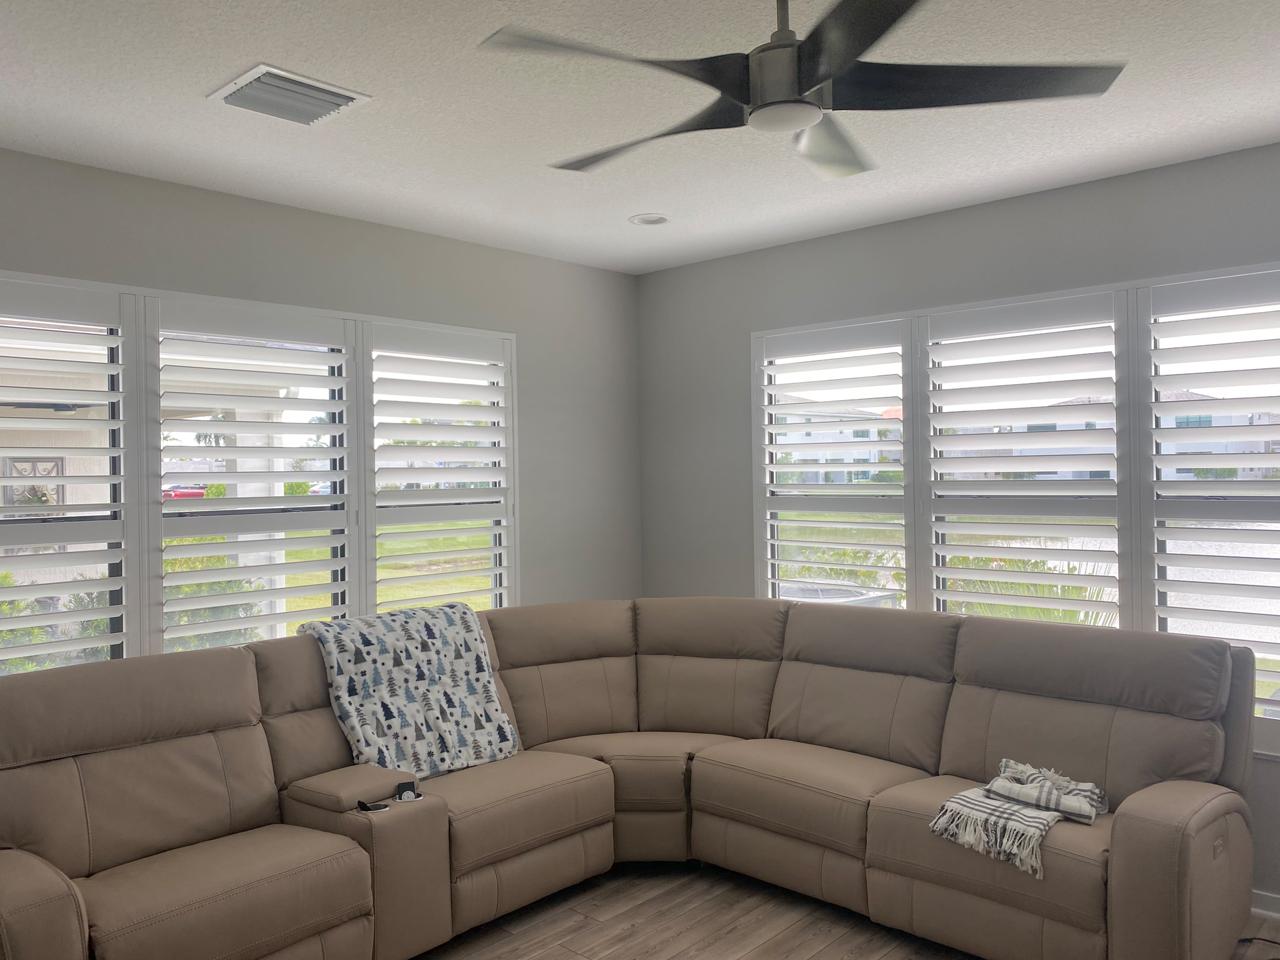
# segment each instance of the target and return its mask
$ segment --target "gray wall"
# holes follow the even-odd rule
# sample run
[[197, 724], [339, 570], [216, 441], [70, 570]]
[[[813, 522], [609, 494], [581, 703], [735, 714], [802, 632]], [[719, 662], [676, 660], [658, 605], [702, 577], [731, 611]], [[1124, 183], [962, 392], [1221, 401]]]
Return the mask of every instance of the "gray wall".
[[[650, 274], [640, 279], [642, 508], [644, 524], [644, 590], [647, 595], [709, 594], [752, 595], [754, 588], [751, 332], [1260, 263], [1280, 261], [1280, 149], [1277, 145], [978, 206]], [[1251, 794], [1258, 840], [1256, 883], [1260, 890], [1280, 892], [1280, 762], [1259, 758]]]
[[524, 602], [635, 596], [640, 588], [640, 540], [637, 510], [637, 351], [634, 278], [598, 270], [313, 212], [0, 150], [0, 269], [510, 331], [517, 335], [520, 562]]
[[640, 278], [642, 482], [645, 592], [650, 595], [700, 594], [751, 595], [754, 589], [752, 501], [752, 383], [749, 334], [757, 331], [864, 317], [1280, 260], [1280, 144], [658, 272]]
[[1280, 753], [1266, 756], [1259, 755], [1255, 759], [1251, 784], [1247, 797], [1252, 813], [1255, 842], [1255, 888], [1270, 894], [1265, 909], [1280, 913]]

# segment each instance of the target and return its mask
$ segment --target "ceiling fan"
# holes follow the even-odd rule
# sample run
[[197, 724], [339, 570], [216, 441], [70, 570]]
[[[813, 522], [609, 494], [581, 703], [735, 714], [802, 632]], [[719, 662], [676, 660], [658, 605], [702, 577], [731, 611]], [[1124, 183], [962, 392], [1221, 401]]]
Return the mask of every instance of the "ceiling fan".
[[583, 171], [644, 143], [683, 133], [748, 126], [764, 132], [793, 133], [797, 154], [826, 176], [841, 177], [872, 169], [834, 119], [830, 111], [910, 109], [1101, 94], [1107, 91], [1124, 65], [993, 65], [903, 64], [866, 61], [859, 59], [919, 0], [841, 0], [802, 41], [789, 26], [789, 0], [777, 0], [777, 28], [768, 42], [747, 53], [732, 53], [691, 60], [645, 59], [508, 25], [490, 36], [481, 45], [519, 51], [578, 54], [641, 64], [688, 77], [715, 89], [720, 96], [705, 109], [667, 130], [553, 165], [559, 169]]

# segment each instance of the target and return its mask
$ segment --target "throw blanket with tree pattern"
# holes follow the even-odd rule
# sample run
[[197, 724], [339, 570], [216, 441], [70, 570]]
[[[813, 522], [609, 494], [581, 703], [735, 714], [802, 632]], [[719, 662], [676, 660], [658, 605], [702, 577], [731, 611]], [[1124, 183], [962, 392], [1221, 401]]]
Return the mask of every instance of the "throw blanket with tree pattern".
[[511, 756], [517, 749], [515, 728], [499, 702], [493, 670], [477, 614], [466, 604], [451, 603], [433, 607], [401, 610], [364, 618], [306, 623], [298, 632], [311, 635], [319, 642], [327, 670], [331, 704], [352, 748], [355, 761], [411, 771], [422, 778]]

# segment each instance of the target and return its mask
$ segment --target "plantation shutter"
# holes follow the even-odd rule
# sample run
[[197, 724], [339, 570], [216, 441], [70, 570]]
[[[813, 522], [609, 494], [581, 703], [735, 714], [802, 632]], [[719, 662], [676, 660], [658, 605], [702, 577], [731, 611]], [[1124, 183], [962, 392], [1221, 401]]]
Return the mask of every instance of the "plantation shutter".
[[1120, 304], [1116, 296], [1106, 293], [939, 314], [928, 318], [929, 453], [934, 594], [938, 608], [951, 612], [1115, 626], [1119, 612], [1117, 453], [1116, 323]]
[[259, 316], [192, 298], [176, 300], [159, 335], [163, 630], [163, 651], [242, 643], [290, 634], [304, 621], [346, 615], [348, 604], [348, 358], [342, 322], [316, 315], [289, 324], [269, 313]]
[[1144, 492], [1147, 529], [1154, 528], [1154, 549], [1143, 576], [1152, 578], [1157, 629], [1218, 637], [1253, 648], [1258, 657], [1257, 704], [1262, 713], [1280, 718], [1280, 272], [1157, 286], [1150, 291], [1146, 345], [1150, 351], [1151, 384], [1147, 393], [1151, 490]]
[[813, 333], [783, 334], [764, 338], [759, 377], [764, 446], [759, 451], [763, 490], [766, 581], [771, 597], [904, 607], [907, 597], [904, 479], [903, 357], [907, 323], [895, 320]]
[[513, 591], [511, 365], [510, 341], [497, 336], [457, 332], [413, 324], [371, 323], [363, 330], [369, 369], [373, 453], [371, 495], [374, 542], [373, 560], [377, 610], [458, 600], [482, 609], [510, 604]]
[[122, 656], [131, 618], [126, 616], [126, 597], [134, 592], [125, 569], [138, 545], [126, 527], [125, 478], [125, 389], [132, 381], [121, 302], [115, 293], [64, 287], [49, 283], [2, 279], [0, 283], [0, 674]]

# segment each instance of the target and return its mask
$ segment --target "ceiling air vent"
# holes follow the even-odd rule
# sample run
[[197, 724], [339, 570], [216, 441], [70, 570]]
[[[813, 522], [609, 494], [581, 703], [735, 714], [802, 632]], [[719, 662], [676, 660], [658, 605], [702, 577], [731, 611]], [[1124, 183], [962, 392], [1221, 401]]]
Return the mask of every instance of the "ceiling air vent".
[[210, 95], [210, 99], [219, 99], [228, 104], [297, 123], [310, 124], [327, 117], [350, 104], [369, 99], [365, 95], [297, 75], [264, 64], [257, 67]]

